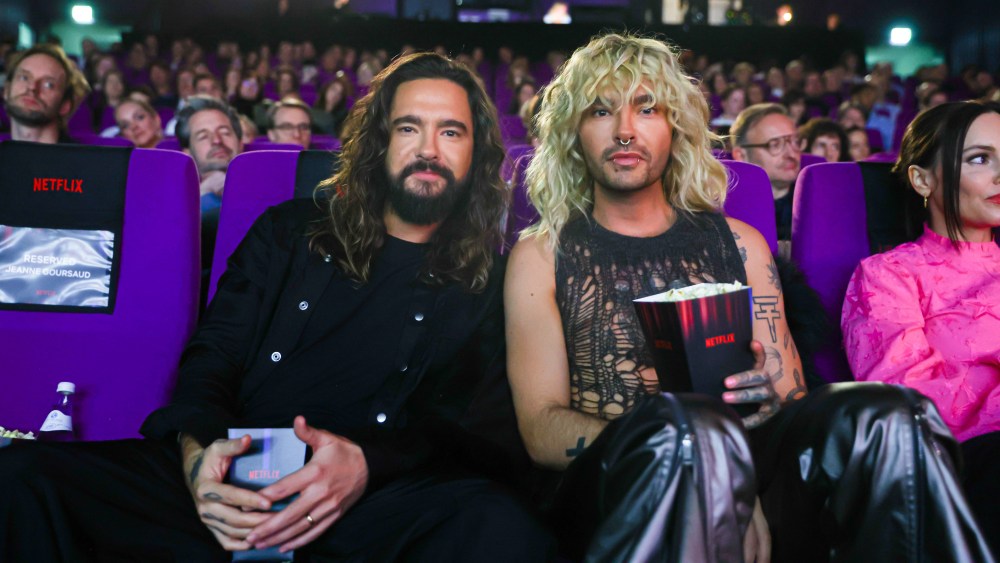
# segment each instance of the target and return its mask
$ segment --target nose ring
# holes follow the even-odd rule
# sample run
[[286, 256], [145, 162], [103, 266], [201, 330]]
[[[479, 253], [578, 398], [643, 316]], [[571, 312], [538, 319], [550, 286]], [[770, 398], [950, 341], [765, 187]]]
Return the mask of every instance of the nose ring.
[[627, 139], [629, 140], [624, 141], [620, 138], [616, 139], [620, 145], [623, 146], [627, 146], [632, 142], [632, 138]]

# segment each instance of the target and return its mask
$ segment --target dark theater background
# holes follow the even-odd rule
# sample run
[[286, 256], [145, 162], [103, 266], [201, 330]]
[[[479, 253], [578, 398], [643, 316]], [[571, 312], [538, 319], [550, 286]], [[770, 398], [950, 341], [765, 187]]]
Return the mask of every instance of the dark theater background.
[[[901, 74], [918, 63], [907, 63], [909, 57], [922, 64], [946, 62], [953, 70], [972, 63], [991, 70], [1000, 67], [1000, 14], [991, 0], [956, 0], [948, 2], [915, 2], [908, 0], [575, 0], [566, 1], [572, 25], [546, 25], [541, 22], [557, 0], [338, 0], [293, 0], [5, 0], [0, 7], [0, 37], [34, 41], [55, 33], [70, 53], [79, 50], [79, 39], [87, 35], [106, 45], [119, 38], [127, 42], [133, 34], [153, 32], [165, 38], [191, 34], [204, 40], [233, 39], [243, 44], [310, 38], [320, 45], [335, 42], [392, 51], [406, 43], [427, 49], [441, 44], [454, 53], [480, 45], [490, 53], [504, 43], [529, 56], [538, 56], [553, 48], [570, 50], [601, 29], [629, 29], [660, 33], [677, 44], [718, 60], [784, 61], [804, 56], [822, 68], [834, 63], [843, 50], [866, 51], [868, 60], [893, 60]], [[889, 48], [888, 39], [893, 26], [912, 29], [912, 42], [906, 47]], [[70, 16], [74, 6], [92, 8], [94, 24], [76, 24]], [[777, 26], [782, 6], [792, 15], [787, 25]]]

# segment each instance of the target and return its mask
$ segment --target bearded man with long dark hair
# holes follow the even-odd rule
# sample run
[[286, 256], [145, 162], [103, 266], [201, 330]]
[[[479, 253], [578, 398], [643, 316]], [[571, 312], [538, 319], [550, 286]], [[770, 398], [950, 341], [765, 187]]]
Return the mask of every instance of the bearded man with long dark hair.
[[[0, 452], [0, 474], [7, 484], [0, 493], [0, 521], [24, 523], [14, 535], [12, 526], [0, 527], [0, 558], [4, 561], [115, 560], [229, 561], [227, 552], [277, 547], [297, 550], [314, 561], [531, 561], [548, 559], [552, 542], [528, 510], [498, 482], [528, 475], [528, 458], [519, 439], [504, 370], [505, 351], [501, 295], [503, 264], [496, 256], [508, 197], [498, 174], [504, 156], [495, 111], [480, 82], [467, 69], [435, 54], [401, 57], [378, 76], [348, 118], [339, 171], [319, 186], [316, 198], [288, 202], [268, 210], [257, 221], [232, 257], [202, 324], [185, 351], [172, 401], [149, 416], [141, 430], [148, 439], [103, 443], [14, 445]], [[230, 463], [250, 447], [250, 436], [226, 441], [227, 428], [291, 427], [312, 452], [303, 468], [256, 492], [222, 482]], [[268, 510], [281, 501], [290, 503], [280, 510]]]

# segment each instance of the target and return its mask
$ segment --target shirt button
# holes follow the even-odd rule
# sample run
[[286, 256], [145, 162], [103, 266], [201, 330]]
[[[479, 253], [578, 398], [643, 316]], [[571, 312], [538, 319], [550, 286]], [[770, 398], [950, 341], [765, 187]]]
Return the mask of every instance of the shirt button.
[[414, 315], [414, 319], [418, 322], [422, 321], [424, 318], [424, 317], [423, 313], [417, 313]]
[[306, 301], [302, 301], [298, 304], [298, 308], [303, 311], [307, 310], [310, 304]]
[[384, 423], [387, 419], [387, 415], [384, 413], [378, 413], [376, 417], [376, 421], [380, 424]]
[[329, 263], [332, 261], [332, 255], [327, 254], [327, 255], [324, 256], [324, 262]]
[[271, 354], [270, 358], [274, 363], [279, 362], [282, 358], [282, 356], [280, 352], [275, 351]]

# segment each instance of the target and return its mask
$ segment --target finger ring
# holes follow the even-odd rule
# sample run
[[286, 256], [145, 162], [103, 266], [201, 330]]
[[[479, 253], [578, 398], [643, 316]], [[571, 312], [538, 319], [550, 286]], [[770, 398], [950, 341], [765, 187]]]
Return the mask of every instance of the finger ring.
[[307, 521], [310, 527], [314, 525], [315, 521], [311, 515], [307, 513], [305, 516], [305, 518]]

